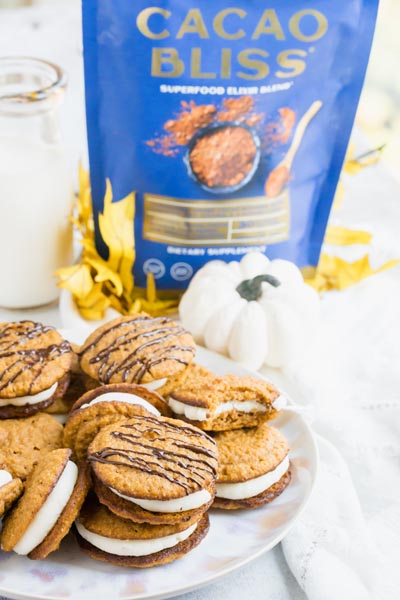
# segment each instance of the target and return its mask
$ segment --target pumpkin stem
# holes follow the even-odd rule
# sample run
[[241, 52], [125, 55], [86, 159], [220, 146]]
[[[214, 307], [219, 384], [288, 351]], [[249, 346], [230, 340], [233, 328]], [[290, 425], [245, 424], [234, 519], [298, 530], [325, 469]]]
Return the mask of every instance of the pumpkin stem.
[[241, 297], [248, 301], [256, 301], [261, 297], [262, 293], [262, 283], [266, 282], [274, 287], [278, 287], [282, 284], [277, 278], [271, 275], [266, 274], [264, 275], [259, 275], [251, 279], [244, 280], [236, 287], [236, 291], [239, 293]]

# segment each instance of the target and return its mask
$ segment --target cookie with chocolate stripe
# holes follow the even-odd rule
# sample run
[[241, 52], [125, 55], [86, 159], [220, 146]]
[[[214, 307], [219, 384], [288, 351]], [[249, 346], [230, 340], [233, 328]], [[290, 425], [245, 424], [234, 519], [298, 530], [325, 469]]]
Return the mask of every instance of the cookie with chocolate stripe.
[[163, 395], [168, 388], [169, 381], [173, 381], [175, 386], [179, 376], [183, 374], [192, 361], [195, 353], [195, 346], [192, 336], [179, 324], [166, 317], [152, 317], [143, 312], [134, 315], [118, 318], [111, 321], [95, 330], [87, 339], [80, 350], [80, 364], [83, 371], [91, 378], [102, 384], [115, 383], [132, 383], [141, 384], [152, 389], [157, 389]]
[[31, 415], [47, 407], [64, 394], [68, 386], [72, 354], [70, 345], [53, 327], [30, 321], [20, 321], [0, 324], [0, 419], [23, 417]]
[[174, 524], [205, 512], [214, 498], [216, 472], [218, 463], [215, 443], [207, 434], [192, 426], [178, 420], [150, 415], [139, 415], [131, 419], [108, 426], [99, 432], [89, 447], [88, 458], [94, 473], [95, 489], [101, 502], [107, 505], [110, 510], [119, 516], [137, 522], [145, 522], [153, 524]]

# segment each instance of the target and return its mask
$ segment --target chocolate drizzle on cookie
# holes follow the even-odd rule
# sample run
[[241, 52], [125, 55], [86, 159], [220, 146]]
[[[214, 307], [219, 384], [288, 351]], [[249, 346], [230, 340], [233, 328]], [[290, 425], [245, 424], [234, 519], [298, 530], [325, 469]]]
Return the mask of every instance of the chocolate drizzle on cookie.
[[[164, 479], [184, 489], [186, 495], [202, 489], [206, 482], [216, 478], [217, 458], [216, 452], [211, 448], [212, 440], [205, 434], [192, 428], [179, 426], [171, 423], [147, 416], [136, 416], [135, 422], [121, 423], [118, 428], [110, 433], [112, 437], [124, 443], [124, 447], [114, 447], [108, 446], [88, 455], [89, 461], [112, 465], [132, 468]], [[169, 442], [169, 446], [174, 446], [177, 451], [160, 447], [161, 442]], [[200, 443], [190, 442], [186, 439], [187, 435], [198, 438]], [[178, 452], [183, 450], [188, 452]]]
[[0, 352], [6, 351], [17, 345], [17, 346], [26, 341], [31, 340], [44, 334], [53, 329], [52, 327], [26, 320], [23, 320], [17, 323], [6, 323], [0, 329]]
[[[151, 369], [162, 362], [173, 361], [187, 366], [191, 360], [186, 357], [187, 352], [193, 357], [195, 350], [194, 346], [173, 343], [178, 337], [187, 333], [183, 327], [164, 317], [151, 318], [145, 314], [131, 319], [120, 321], [104, 330], [87, 346], [81, 350], [80, 357], [95, 350], [97, 345], [101, 345], [104, 337], [111, 332], [115, 332], [116, 336], [110, 345], [94, 353], [89, 359], [89, 364], [100, 363], [97, 376], [102, 383], [109, 383], [114, 376], [119, 375], [122, 382], [141, 383], [146, 373], [151, 373]], [[135, 346], [120, 362], [115, 360], [113, 355], [127, 347]], [[143, 340], [142, 343], [137, 344], [137, 340]], [[151, 347], [151, 354], [147, 351]]]
[[26, 391], [29, 395], [35, 383], [42, 373], [47, 363], [54, 360], [63, 354], [71, 352], [70, 344], [64, 340], [59, 344], [50, 344], [46, 346], [46, 337], [43, 337], [43, 345], [39, 347], [29, 348], [29, 343], [33, 341], [37, 344], [39, 339], [50, 331], [54, 331], [54, 328], [30, 321], [21, 321], [17, 323], [7, 323], [0, 326], [0, 364], [6, 365], [0, 372], [0, 392], [6, 388], [19, 378], [22, 374], [28, 371], [32, 372], [31, 381]]

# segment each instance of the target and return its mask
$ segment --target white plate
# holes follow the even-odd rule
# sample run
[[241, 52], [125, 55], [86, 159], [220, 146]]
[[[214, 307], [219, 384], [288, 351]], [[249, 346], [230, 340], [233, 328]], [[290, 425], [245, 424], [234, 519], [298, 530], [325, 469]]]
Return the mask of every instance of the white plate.
[[[81, 553], [71, 534], [63, 543], [62, 549], [43, 561], [32, 561], [12, 553], [0, 553], [0, 594], [16, 599], [45, 600], [84, 599], [109, 600], [116, 599], [131, 600], [165, 598], [183, 593], [207, 584], [249, 562], [278, 544], [289, 530], [302, 511], [310, 495], [316, 476], [318, 457], [316, 445], [310, 428], [301, 415], [289, 410], [284, 412], [270, 424], [281, 430], [288, 440], [291, 448], [292, 481], [288, 488], [270, 504], [256, 510], [236, 511], [211, 511], [211, 525], [209, 534], [199, 546], [180, 560], [165, 566], [148, 569], [126, 569], [93, 560]], [[228, 372], [241, 374], [250, 373], [229, 359], [200, 348], [196, 357], [197, 362], [220, 374]], [[68, 337], [71, 341], [82, 342], [76, 331], [69, 330]]]

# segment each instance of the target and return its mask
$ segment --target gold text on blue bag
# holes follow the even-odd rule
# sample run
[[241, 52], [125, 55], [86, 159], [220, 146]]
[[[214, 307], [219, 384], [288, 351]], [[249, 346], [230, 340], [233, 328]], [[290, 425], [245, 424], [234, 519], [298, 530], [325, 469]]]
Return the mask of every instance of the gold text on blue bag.
[[[221, 48], [218, 70], [206, 70], [202, 47], [192, 47], [189, 68], [185, 63], [176, 47], [153, 47], [151, 59], [151, 76], [177, 78], [189, 74], [192, 79], [230, 79], [232, 75], [248, 80], [262, 80], [271, 75], [280, 78], [290, 78], [301, 74], [306, 67], [307, 50], [299, 48], [287, 49], [281, 52], [273, 59], [265, 49], [252, 47], [243, 49], [233, 58], [231, 48]], [[252, 42], [263, 38], [263, 36], [272, 36], [279, 41], [285, 41], [287, 37], [276, 9], [267, 9], [263, 11], [255, 26], [246, 29], [247, 11], [241, 8], [232, 7], [217, 12], [210, 22], [206, 22], [199, 8], [190, 8], [183, 19], [175, 36], [176, 41], [182, 39], [189, 35], [194, 39], [209, 39], [215, 36], [225, 40], [233, 41], [248, 37]], [[287, 26], [291, 39], [307, 43], [314, 42], [322, 38], [328, 30], [328, 20], [322, 12], [314, 9], [304, 9], [291, 14]], [[168, 21], [173, 16], [171, 11], [155, 6], [144, 8], [138, 15], [136, 22], [138, 29], [142, 35], [151, 40], [164, 40], [173, 36], [168, 28]], [[155, 28], [152, 22], [155, 15], [164, 19], [165, 27]], [[304, 28], [305, 20], [312, 20], [313, 26]]]

